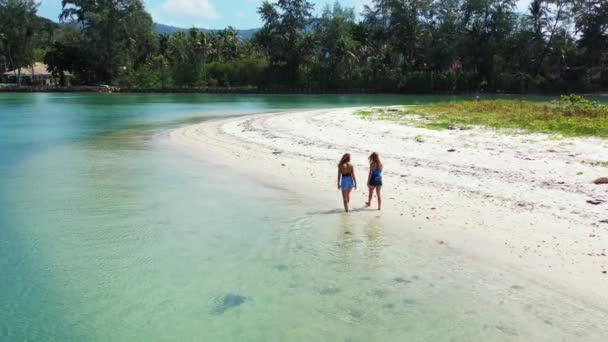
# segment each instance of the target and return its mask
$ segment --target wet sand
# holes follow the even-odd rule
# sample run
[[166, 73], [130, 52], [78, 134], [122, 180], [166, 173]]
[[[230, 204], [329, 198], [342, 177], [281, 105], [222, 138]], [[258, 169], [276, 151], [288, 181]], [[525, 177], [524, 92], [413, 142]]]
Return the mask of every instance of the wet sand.
[[170, 131], [170, 139], [191, 152], [230, 166], [267, 184], [285, 189], [327, 205], [328, 213], [341, 213], [341, 198], [336, 186], [336, 164], [343, 153], [350, 151], [361, 187], [352, 194], [352, 206], [358, 215], [365, 214], [367, 157], [373, 150], [381, 154], [385, 163], [383, 216], [386, 222], [403, 226], [404, 230], [480, 261], [496, 265], [530, 281], [558, 292], [605, 313], [608, 309], [608, 241], [608, 213], [608, 201], [596, 205], [587, 202], [608, 200], [608, 185], [592, 184], [595, 179], [608, 176], [608, 169], [597, 163], [608, 159], [608, 141], [600, 139], [558, 138], [542, 134], [509, 134], [482, 128], [437, 131], [391, 122], [366, 120], [354, 115], [354, 108], [262, 114], [210, 121]]

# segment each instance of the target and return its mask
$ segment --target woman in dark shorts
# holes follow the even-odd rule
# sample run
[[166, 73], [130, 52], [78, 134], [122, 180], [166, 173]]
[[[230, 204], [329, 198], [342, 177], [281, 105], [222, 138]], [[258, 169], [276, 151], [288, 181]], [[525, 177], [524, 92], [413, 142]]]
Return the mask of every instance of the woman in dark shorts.
[[350, 163], [351, 159], [350, 154], [346, 153], [342, 157], [338, 165], [338, 170], [337, 185], [339, 190], [341, 190], [343, 199], [344, 208], [347, 213], [349, 210], [350, 194], [353, 188], [356, 189], [357, 184], [353, 165]]
[[374, 152], [369, 157], [370, 168], [368, 178], [369, 197], [366, 203], [367, 207], [371, 206], [371, 202], [373, 197], [374, 190], [376, 192], [378, 201], [378, 210], [381, 210], [382, 200], [381, 194], [382, 182], [382, 175], [383, 165], [379, 156], [378, 153]]

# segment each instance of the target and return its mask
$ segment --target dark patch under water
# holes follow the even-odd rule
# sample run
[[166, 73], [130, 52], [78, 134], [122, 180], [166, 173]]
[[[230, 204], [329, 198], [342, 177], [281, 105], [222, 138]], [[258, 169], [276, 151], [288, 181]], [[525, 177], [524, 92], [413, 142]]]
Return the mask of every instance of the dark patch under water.
[[289, 269], [290, 268], [286, 265], [282, 264], [277, 264], [279, 265], [275, 265], [273, 268], [278, 271], [285, 271]]
[[230, 293], [221, 297], [216, 300], [215, 307], [211, 311], [212, 314], [217, 315], [225, 313], [226, 311], [239, 306], [246, 302], [248, 299], [247, 297], [237, 294]]
[[335, 287], [327, 287], [329, 288], [324, 288], [319, 291], [320, 294], [323, 295], [334, 295], [342, 291], [340, 290], [342, 289]]
[[402, 284], [407, 284], [411, 283], [411, 281], [406, 279], [402, 277], [397, 277], [393, 279], [394, 282]]
[[500, 331], [506, 335], [511, 336], [518, 336], [519, 334], [516, 329], [513, 328], [508, 326], [500, 325], [496, 325], [495, 328]]
[[376, 297], [383, 298], [388, 294], [388, 291], [381, 289], [374, 289], [372, 292]]
[[413, 299], [404, 299], [403, 302], [404, 304], [409, 305], [413, 305], [418, 304], [418, 301], [417, 301]]

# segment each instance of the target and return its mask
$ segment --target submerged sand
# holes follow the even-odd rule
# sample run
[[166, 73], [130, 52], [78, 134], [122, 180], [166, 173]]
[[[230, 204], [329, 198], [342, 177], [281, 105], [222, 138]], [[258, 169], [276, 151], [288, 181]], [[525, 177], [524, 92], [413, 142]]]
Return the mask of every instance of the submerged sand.
[[[437, 131], [393, 122], [366, 120], [355, 115], [356, 109], [332, 109], [310, 111], [273, 113], [215, 120], [176, 129], [170, 132], [170, 139], [195, 153], [228, 165], [270, 184], [316, 200], [328, 207], [329, 212], [340, 213], [341, 198], [336, 186], [336, 164], [343, 152], [351, 152], [361, 188], [352, 194], [352, 206], [360, 211], [366, 198], [367, 157], [373, 150], [381, 154], [385, 163], [383, 215], [387, 222], [402, 226], [406, 234], [417, 234], [448, 248], [517, 273], [523, 278], [577, 299], [603, 312], [608, 312], [608, 223], [600, 222], [608, 219], [608, 185], [592, 184], [595, 179], [608, 176], [608, 169], [597, 162], [608, 160], [608, 141], [600, 139], [557, 138], [542, 134], [510, 134], [482, 128]], [[595, 206], [589, 200], [606, 201]]]

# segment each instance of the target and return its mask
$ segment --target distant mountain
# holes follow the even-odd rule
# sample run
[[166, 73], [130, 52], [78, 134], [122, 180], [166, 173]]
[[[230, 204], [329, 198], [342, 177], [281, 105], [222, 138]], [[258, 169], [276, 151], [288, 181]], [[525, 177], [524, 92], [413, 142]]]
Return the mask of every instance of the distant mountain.
[[[172, 34], [176, 32], [184, 32], [189, 30], [189, 28], [182, 28], [158, 23], [154, 23], [154, 28], [157, 33]], [[59, 25], [67, 25], [63, 23], [58, 23], [57, 21], [43, 17], [39, 16], [38, 15], [37, 19], [42, 27], [48, 27], [52, 29], [59, 27]], [[259, 29], [246, 29], [244, 30], [238, 30], [238, 36], [242, 39], [248, 39], [252, 37]], [[217, 30], [198, 28], [201, 31], [209, 33]]]
[[[183, 28], [157, 23], [155, 23], [155, 32], [162, 34], [172, 34], [178, 32], [184, 32], [190, 30], [187, 28]], [[240, 38], [244, 39], [248, 39], [252, 37], [259, 29], [247, 29], [245, 30], [237, 30]], [[201, 31], [209, 33], [217, 30], [206, 29], [202, 28], [197, 28]]]

